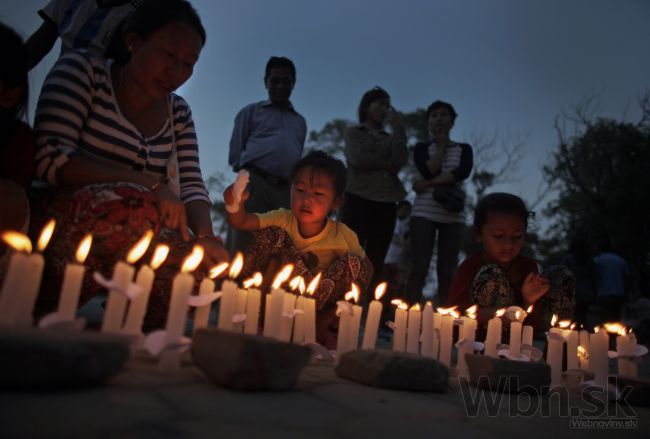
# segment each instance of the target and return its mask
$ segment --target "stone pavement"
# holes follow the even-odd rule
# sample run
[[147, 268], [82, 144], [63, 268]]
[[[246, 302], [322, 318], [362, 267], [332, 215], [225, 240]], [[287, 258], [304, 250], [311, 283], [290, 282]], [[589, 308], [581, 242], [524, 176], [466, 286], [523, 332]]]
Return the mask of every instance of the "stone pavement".
[[[176, 374], [162, 375], [145, 359], [129, 361], [125, 371], [104, 386], [78, 391], [38, 393], [0, 392], [0, 438], [169, 438], [196, 437], [333, 438], [394, 438], [467, 437], [471, 435], [482, 437], [528, 437], [532, 438], [589, 437], [650, 437], [650, 409], [633, 407], [637, 428], [609, 430], [604, 429], [578, 430], [570, 429], [570, 418], [558, 415], [559, 405], [557, 400], [551, 400], [552, 416], [545, 416], [536, 406], [550, 399], [519, 397], [519, 409], [530, 409], [532, 416], [510, 416], [508, 406], [516, 407], [517, 397], [504, 395], [494, 416], [489, 416], [484, 406], [476, 416], [468, 416], [458, 384], [452, 380], [452, 387], [446, 394], [416, 393], [382, 390], [354, 383], [335, 376], [332, 364], [312, 364], [305, 369], [294, 391], [279, 393], [245, 393], [226, 390], [208, 383], [197, 369], [189, 364]], [[572, 396], [568, 405], [575, 410], [590, 408], [579, 396]]]

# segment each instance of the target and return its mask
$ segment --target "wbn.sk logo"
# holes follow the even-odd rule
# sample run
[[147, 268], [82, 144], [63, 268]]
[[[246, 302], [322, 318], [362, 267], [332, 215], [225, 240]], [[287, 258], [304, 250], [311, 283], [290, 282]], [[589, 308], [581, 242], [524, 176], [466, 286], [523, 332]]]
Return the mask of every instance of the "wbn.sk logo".
[[[636, 428], [637, 415], [626, 400], [632, 389], [629, 385], [621, 391], [618, 401], [614, 402], [610, 401], [608, 391], [601, 388], [587, 388], [580, 398], [573, 397], [573, 405], [568, 388], [559, 385], [550, 392], [548, 387], [541, 388], [530, 385], [519, 385], [519, 376], [501, 376], [497, 384], [492, 383], [487, 376], [480, 376], [476, 386], [471, 386], [467, 378], [459, 378], [461, 392], [467, 416], [474, 417], [481, 415], [495, 417], [505, 413], [512, 417], [548, 417], [555, 416], [577, 418], [613, 418], [619, 421], [635, 421], [616, 427], [570, 425], [574, 428]], [[507, 394], [508, 389], [518, 389], [517, 395], [512, 395]]]

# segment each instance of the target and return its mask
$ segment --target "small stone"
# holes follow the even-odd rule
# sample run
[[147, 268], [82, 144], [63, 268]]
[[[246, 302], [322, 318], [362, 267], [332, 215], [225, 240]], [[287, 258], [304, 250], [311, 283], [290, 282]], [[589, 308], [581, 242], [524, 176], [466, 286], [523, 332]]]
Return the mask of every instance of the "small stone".
[[502, 393], [535, 393], [539, 395], [545, 394], [549, 389], [551, 381], [551, 368], [546, 362], [532, 362], [516, 361], [505, 359], [498, 359], [483, 355], [467, 354], [466, 359], [470, 373], [470, 383], [481, 388]]
[[446, 366], [434, 359], [414, 354], [374, 349], [376, 350], [360, 350], [347, 352], [341, 356], [335, 371], [341, 377], [370, 386], [381, 388], [413, 391], [434, 392], [444, 393], [448, 387], [449, 371]]
[[618, 389], [622, 392], [622, 396], [627, 404], [635, 406], [646, 407], [650, 407], [650, 380], [636, 378], [636, 379], [617, 376], [615, 377], [610, 377], [610, 382], [616, 385]]
[[191, 351], [193, 359], [197, 367], [213, 382], [217, 385], [238, 390], [288, 390], [292, 388], [305, 365], [310, 361], [311, 351], [308, 347], [282, 342], [270, 338], [236, 333], [210, 328], [197, 330], [193, 336]]
[[85, 332], [28, 328], [29, 329], [11, 329], [0, 330], [0, 389], [61, 389], [86, 387], [100, 384], [121, 371], [130, 354], [128, 337], [92, 332]]

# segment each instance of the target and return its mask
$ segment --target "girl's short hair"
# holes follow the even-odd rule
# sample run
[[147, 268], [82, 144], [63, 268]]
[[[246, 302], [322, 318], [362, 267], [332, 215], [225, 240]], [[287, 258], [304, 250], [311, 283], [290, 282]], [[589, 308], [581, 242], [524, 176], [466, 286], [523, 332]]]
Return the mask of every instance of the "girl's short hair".
[[320, 150], [312, 150], [297, 162], [294, 166], [291, 173], [291, 180], [293, 181], [301, 170], [308, 167], [315, 171], [323, 172], [329, 176], [332, 180], [336, 196], [342, 196], [345, 190], [347, 171], [344, 163], [340, 160], [335, 158]]
[[[12, 123], [25, 117], [28, 99], [28, 80], [27, 57], [27, 50], [21, 37], [10, 27], [0, 22], [0, 37], [3, 61], [0, 64], [0, 82], [6, 88], [11, 88], [22, 87], [22, 96], [14, 107], [2, 110], [1, 115], [3, 119], [2, 123]], [[3, 131], [9, 127], [2, 126]], [[0, 133], [1, 137], [6, 133]]]
[[426, 113], [426, 120], [428, 121], [430, 116], [433, 111], [437, 109], [442, 108], [446, 109], [449, 113], [454, 123], [457, 117], [457, 113], [454, 108], [450, 103], [438, 100], [436, 100], [427, 108]]
[[374, 102], [378, 100], [385, 99], [390, 99], [390, 95], [382, 88], [377, 86], [372, 89], [366, 92], [363, 96], [360, 102], [358, 109], [358, 117], [359, 123], [364, 123], [367, 117], [368, 113], [368, 109], [370, 105]]
[[123, 64], [129, 61], [130, 53], [124, 40], [126, 34], [133, 32], [145, 40], [152, 34], [172, 22], [181, 22], [189, 25], [200, 36], [203, 46], [206, 41], [206, 32], [201, 22], [199, 15], [192, 5], [187, 0], [146, 0], [122, 21], [115, 31], [106, 52], [106, 58], [112, 58], [119, 64]]
[[521, 218], [524, 223], [524, 229], [527, 229], [529, 217], [534, 216], [534, 213], [529, 211], [526, 206], [524, 201], [519, 197], [513, 194], [499, 192], [501, 193], [492, 193], [485, 196], [477, 203], [475, 210], [473, 225], [476, 232], [480, 231], [482, 226], [486, 224], [489, 212], [495, 212], [512, 214]]

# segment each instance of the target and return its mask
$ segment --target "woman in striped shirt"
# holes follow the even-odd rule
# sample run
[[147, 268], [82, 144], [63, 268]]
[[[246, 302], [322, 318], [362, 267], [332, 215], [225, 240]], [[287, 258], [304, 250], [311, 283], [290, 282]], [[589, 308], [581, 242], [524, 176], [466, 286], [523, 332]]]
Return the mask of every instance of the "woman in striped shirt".
[[[52, 280], [43, 284], [58, 287], [65, 261], [71, 260], [74, 248], [85, 233], [91, 232], [95, 240], [87, 265], [89, 274], [96, 270], [109, 275], [116, 260], [123, 258], [130, 247], [148, 229], [158, 230], [157, 239], [171, 244], [171, 261], [158, 271], [148, 317], [149, 326], [163, 326], [168, 302], [169, 277], [177, 271], [176, 262], [180, 262], [195, 241], [205, 249], [204, 267], [229, 258], [219, 238], [214, 236], [209, 212], [210, 200], [201, 175], [197, 141], [190, 109], [187, 103], [173, 92], [190, 78], [205, 41], [205, 31], [196, 12], [186, 0], [147, 0], [124, 22], [123, 47], [115, 60], [97, 57], [86, 52], [72, 52], [63, 56], [48, 74], [39, 99], [35, 122], [37, 142], [36, 175], [56, 189], [56, 198], [44, 201], [41, 220], [54, 216], [59, 222], [58, 233], [48, 251], [50, 257], [46, 265]], [[168, 183], [168, 165], [174, 165], [177, 159], [180, 188]], [[82, 302], [98, 292], [98, 286], [88, 278], [83, 289]], [[56, 303], [57, 295], [41, 292], [43, 309], [49, 307], [48, 299]]]
[[[417, 144], [414, 150], [414, 162], [423, 180], [415, 182], [413, 187], [417, 195], [414, 202], [409, 231], [411, 239], [412, 263], [406, 286], [406, 297], [412, 302], [420, 301], [424, 285], [433, 253], [433, 248], [437, 241], [437, 277], [438, 283], [437, 300], [438, 304], [445, 304], [447, 295], [457, 263], [465, 224], [464, 197], [462, 190], [462, 181], [469, 177], [473, 164], [473, 153], [470, 145], [452, 141], [449, 135], [455, 121], [457, 114], [452, 105], [441, 101], [436, 101], [427, 108], [427, 118], [433, 138], [433, 142]], [[452, 198], [445, 203], [439, 195], [441, 193], [448, 196], [451, 191], [462, 195], [455, 200]]]

